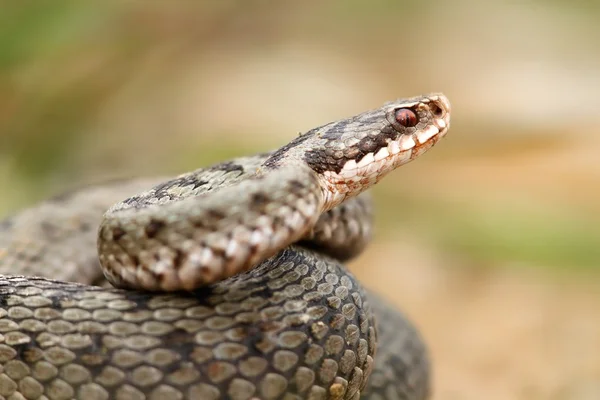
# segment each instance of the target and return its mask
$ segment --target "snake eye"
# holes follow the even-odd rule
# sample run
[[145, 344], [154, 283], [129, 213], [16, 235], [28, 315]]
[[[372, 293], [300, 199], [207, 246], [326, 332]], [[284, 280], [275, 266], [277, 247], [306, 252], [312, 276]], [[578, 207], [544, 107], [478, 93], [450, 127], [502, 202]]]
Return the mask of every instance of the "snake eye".
[[395, 111], [395, 118], [397, 122], [401, 125], [405, 127], [414, 127], [418, 122], [418, 118], [416, 114], [411, 110], [406, 108], [402, 108]]

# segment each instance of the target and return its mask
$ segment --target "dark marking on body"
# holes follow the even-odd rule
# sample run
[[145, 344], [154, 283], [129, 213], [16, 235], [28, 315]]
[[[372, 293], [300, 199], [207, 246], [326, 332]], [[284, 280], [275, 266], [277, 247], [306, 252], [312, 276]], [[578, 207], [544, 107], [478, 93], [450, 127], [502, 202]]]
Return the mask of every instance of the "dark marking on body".
[[[162, 199], [166, 198], [170, 200], [176, 200], [178, 196], [174, 196], [170, 191], [173, 187], [187, 187], [192, 186], [192, 190], [195, 190], [205, 185], [209, 185], [209, 182], [204, 180], [198, 179], [193, 173], [191, 174], [182, 176], [155, 186], [151, 190], [152, 195], [151, 198], [155, 198]], [[141, 208], [147, 206], [149, 203], [147, 196], [139, 195], [135, 195], [122, 202], [134, 208]]]
[[179, 249], [174, 249], [175, 251], [175, 256], [173, 261], [175, 268], [179, 268], [183, 263], [183, 261], [185, 257], [183, 252]]
[[293, 179], [289, 181], [289, 184], [290, 188], [297, 190], [301, 190], [304, 188], [304, 184], [297, 180]]
[[126, 233], [123, 229], [119, 227], [115, 227], [112, 231], [112, 239], [115, 241], [117, 241], [125, 235]]
[[243, 327], [245, 333], [247, 337], [251, 339], [254, 343], [253, 347], [262, 353], [260, 343], [261, 342], [266, 339], [268, 341], [272, 340], [270, 336], [278, 332], [282, 331], [285, 327], [281, 321], [265, 320], [257, 321], [254, 324]]
[[17, 355], [15, 358], [18, 360], [22, 360], [26, 363], [29, 364], [33, 363], [39, 359], [40, 353], [40, 348], [44, 348], [37, 341], [35, 336], [29, 332], [28, 333], [29, 341], [25, 343], [21, 343], [10, 346], [16, 351]]
[[374, 125], [381, 121], [385, 120], [385, 116], [381, 112], [376, 112], [369, 115], [363, 114], [355, 117], [334, 122], [324, 126], [321, 128], [324, 132], [320, 137], [324, 139], [338, 141], [345, 133], [346, 135], [350, 132], [347, 129], [348, 125], [354, 123], [360, 118], [360, 125], [364, 130], [371, 125]]
[[363, 138], [357, 145], [361, 152], [361, 153], [366, 154], [373, 152], [379, 148], [378, 144], [374, 138], [370, 136]]
[[146, 234], [148, 238], [153, 238], [157, 236], [160, 231], [161, 230], [166, 226], [165, 222], [156, 219], [152, 219], [145, 228], [145, 234]]
[[133, 255], [129, 254], [128, 255], [135, 266], [140, 265], [140, 261], [138, 256], [134, 254]]
[[[176, 328], [165, 335], [160, 336], [165, 348], [171, 349], [178, 354], [185, 355], [192, 354], [197, 347], [193, 339], [194, 336], [185, 330], [180, 328]], [[182, 368], [181, 363], [175, 362], [167, 365], [161, 366], [161, 372], [166, 376]], [[186, 296], [189, 294], [184, 292], [185, 293], [179, 293], [180, 296]]]
[[229, 161], [221, 163], [212, 166], [208, 168], [208, 170], [213, 171], [218, 171], [233, 172], [237, 171], [242, 173], [244, 172], [244, 168], [243, 166], [232, 161]]
[[326, 171], [333, 171], [337, 173], [342, 169], [344, 165], [350, 158], [344, 157], [336, 160], [331, 156], [329, 156], [322, 150], [307, 151], [304, 156], [304, 161], [309, 165], [311, 169], [318, 173], [322, 173]]
[[268, 159], [264, 162], [263, 166], [270, 168], [277, 167], [282, 158], [292, 149], [300, 145], [309, 139], [313, 137], [319, 128], [315, 128], [297, 137], [290, 142], [279, 149], [273, 152]]
[[225, 218], [226, 216], [227, 215], [223, 212], [219, 210], [213, 209], [209, 209], [206, 213], [208, 216], [214, 220], [221, 220]]
[[63, 293], [59, 293], [55, 295], [52, 295], [48, 298], [52, 301], [52, 305], [51, 308], [56, 310], [60, 310], [64, 309], [63, 304], [64, 301], [67, 301], [71, 299], [69, 292], [72, 287], [66, 287], [66, 286], [61, 288], [61, 289], [66, 291]]
[[269, 197], [264, 194], [259, 192], [251, 195], [252, 208], [253, 207], [261, 207], [265, 205], [269, 202]]
[[[348, 160], [353, 159], [357, 161], [373, 150], [386, 146], [389, 139], [396, 138], [400, 134], [389, 124], [380, 129], [381, 121], [385, 121], [385, 115], [381, 112], [373, 112], [369, 115], [364, 114], [351, 118], [341, 120], [315, 128], [299, 136], [286, 145], [275, 151], [264, 163], [264, 167], [277, 167], [288, 152], [318, 134], [319, 138], [326, 141], [322, 148], [306, 151], [304, 161], [318, 174], [329, 170], [338, 173]], [[349, 147], [343, 150], [335, 150], [334, 145], [345, 135], [352, 135], [348, 130], [348, 125], [356, 122], [360, 118], [361, 131], [364, 136], [362, 140], [354, 146]], [[378, 126], [379, 134], [375, 136], [368, 133], [369, 126]]]
[[271, 224], [271, 228], [283, 226], [285, 226], [283, 217], [282, 217], [278, 215], [274, 215], [272, 218]]
[[172, 188], [177, 187], [185, 187], [192, 186], [192, 191], [210, 183], [207, 181], [198, 179], [192, 175], [186, 175], [158, 185], [154, 189], [154, 194], [156, 198], [162, 198], [166, 197], [172, 200], [174, 199], [173, 195], [169, 192]]
[[143, 206], [142, 196], [141, 198], [139, 195], [134, 195], [136, 196], [133, 196], [124, 200], [123, 199], [123, 203], [131, 206], [135, 208], [139, 208], [139, 207]]
[[332, 140], [336, 141], [340, 139], [343, 134], [345, 133], [347, 125], [354, 121], [354, 119], [346, 119], [331, 123], [322, 127], [324, 131], [320, 138], [328, 140]]
[[397, 140], [400, 133], [394, 129], [391, 125], [387, 125], [376, 135], [367, 135], [360, 140], [356, 145], [345, 148], [342, 152], [342, 156], [336, 153], [340, 150], [333, 150], [334, 140], [326, 143], [323, 149], [307, 151], [304, 157], [304, 161], [317, 173], [322, 173], [326, 171], [332, 171], [338, 174], [346, 163], [351, 160], [358, 162], [367, 154], [376, 153], [380, 149], [387, 146], [390, 140]]

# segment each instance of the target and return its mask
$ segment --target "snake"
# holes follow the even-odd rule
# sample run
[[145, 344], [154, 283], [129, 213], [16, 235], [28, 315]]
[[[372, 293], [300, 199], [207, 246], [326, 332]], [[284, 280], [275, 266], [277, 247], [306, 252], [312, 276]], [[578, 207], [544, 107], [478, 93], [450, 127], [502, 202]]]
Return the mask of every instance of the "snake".
[[342, 264], [362, 253], [372, 234], [373, 205], [367, 190], [394, 169], [422, 155], [448, 133], [451, 105], [442, 93], [436, 93], [388, 102], [380, 107], [309, 130], [278, 149], [253, 156], [240, 157], [171, 178], [140, 178], [114, 181], [67, 191], [6, 218], [0, 222], [0, 399], [232, 399], [236, 400], [279, 399], [427, 399], [431, 393], [431, 369], [428, 351], [417, 329], [402, 313], [377, 294], [366, 289]]

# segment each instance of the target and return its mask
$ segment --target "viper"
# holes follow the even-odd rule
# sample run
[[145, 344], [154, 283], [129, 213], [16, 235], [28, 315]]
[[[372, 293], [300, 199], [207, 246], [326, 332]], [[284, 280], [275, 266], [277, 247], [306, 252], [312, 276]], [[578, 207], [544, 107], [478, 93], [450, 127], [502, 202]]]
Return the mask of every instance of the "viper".
[[304, 399], [424, 399], [430, 392], [428, 353], [417, 331], [398, 311], [362, 287], [341, 263], [359, 254], [370, 239], [372, 206], [366, 190], [394, 169], [419, 157], [448, 133], [451, 105], [442, 93], [391, 101], [379, 108], [312, 129], [275, 151], [234, 159], [165, 180], [151, 178], [109, 183], [80, 189], [53, 198], [0, 222], [0, 395], [5, 398], [94, 399]]

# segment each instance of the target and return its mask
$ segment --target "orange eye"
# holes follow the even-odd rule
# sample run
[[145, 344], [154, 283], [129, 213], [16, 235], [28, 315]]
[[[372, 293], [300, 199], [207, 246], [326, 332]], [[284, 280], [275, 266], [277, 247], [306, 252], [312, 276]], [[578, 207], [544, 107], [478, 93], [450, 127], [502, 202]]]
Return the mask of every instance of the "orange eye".
[[418, 118], [416, 114], [411, 110], [406, 108], [402, 108], [395, 111], [395, 118], [397, 122], [401, 125], [405, 127], [411, 127], [415, 126], [418, 122]]

